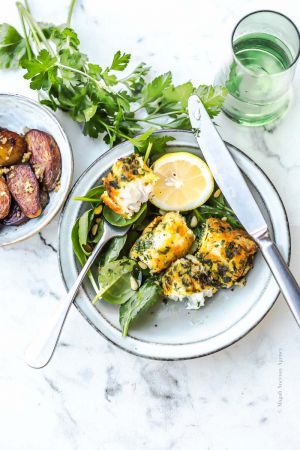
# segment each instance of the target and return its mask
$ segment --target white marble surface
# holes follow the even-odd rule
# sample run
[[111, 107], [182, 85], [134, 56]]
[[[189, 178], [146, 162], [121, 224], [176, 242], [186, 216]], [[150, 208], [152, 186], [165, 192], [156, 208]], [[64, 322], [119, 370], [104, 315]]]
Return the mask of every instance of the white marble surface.
[[[207, 450], [230, 450], [251, 449], [294, 450], [299, 447], [299, 390], [300, 369], [299, 362], [300, 340], [299, 331], [282, 297], [261, 324], [241, 341], [224, 351], [201, 359], [182, 362], [156, 362], [134, 357], [108, 343], [91, 328], [74, 308], [70, 312], [56, 355], [49, 366], [39, 371], [28, 368], [23, 361], [23, 351], [37, 325], [49, 316], [64, 293], [57, 262], [57, 219], [39, 235], [18, 245], [0, 249], [0, 450], [133, 450], [180, 450], [185, 448]], [[73, 23], [82, 42], [82, 47], [94, 61], [104, 65], [119, 48], [133, 53], [136, 61], [145, 60], [153, 66], [153, 73], [172, 70], [178, 83], [190, 78], [196, 83], [212, 81], [220, 59], [229, 40], [230, 31], [237, 20], [251, 10], [265, 8], [282, 10], [300, 25], [299, 2], [272, 0], [234, 0], [186, 1], [113, 1], [80, 0], [75, 12]], [[275, 130], [241, 128], [223, 117], [218, 119], [223, 137], [246, 152], [264, 169], [276, 186], [286, 205], [292, 231], [292, 267], [299, 280], [300, 234], [300, 168], [299, 99], [300, 77], [298, 68], [295, 101], [288, 114]], [[76, 177], [104, 150], [103, 144], [82, 136], [76, 124], [63, 114], [57, 113], [73, 144]], [[33, 0], [29, 3], [38, 20], [64, 22], [67, 11], [68, 0]], [[19, 73], [6, 73], [0, 72], [0, 90], [35, 96]], [[19, 24], [14, 0], [0, 0], [1, 22]]]

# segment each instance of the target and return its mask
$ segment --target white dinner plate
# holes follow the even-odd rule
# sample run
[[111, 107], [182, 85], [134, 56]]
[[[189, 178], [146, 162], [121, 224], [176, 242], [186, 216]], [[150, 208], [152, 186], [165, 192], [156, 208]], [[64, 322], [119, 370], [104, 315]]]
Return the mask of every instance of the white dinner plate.
[[[154, 359], [175, 360], [193, 358], [206, 355], [222, 349], [237, 341], [258, 324], [273, 305], [279, 293], [279, 288], [271, 275], [270, 271], [261, 254], [256, 255], [254, 267], [247, 277], [246, 287], [236, 287], [232, 290], [221, 289], [212, 299], [206, 300], [205, 306], [198, 310], [187, 310], [184, 303], [169, 301], [167, 304], [160, 302], [132, 324], [128, 337], [122, 336], [118, 315], [118, 306], [99, 301], [95, 307], [90, 303], [95, 293], [87, 280], [84, 284], [75, 302], [76, 307], [90, 324], [103, 336], [124, 350], [137, 355]], [[72, 189], [61, 215], [60, 228], [59, 254], [61, 273], [67, 289], [73, 284], [80, 270], [73, 253], [71, 239], [71, 229], [76, 220], [89, 205], [71, 199], [76, 196], [83, 196], [89, 189], [98, 184], [104, 174], [117, 159], [131, 153], [133, 149], [129, 142], [125, 142], [110, 150], [95, 161], [82, 175]], [[290, 238], [288, 222], [285, 210], [277, 191], [264, 173], [252, 160], [239, 150], [228, 144], [233, 157], [244, 174], [251, 190], [257, 201], [268, 224], [272, 235], [285, 260], [289, 263], [290, 249]], [[202, 156], [192, 132], [182, 131], [164, 131], [158, 133], [172, 135], [175, 139], [168, 147], [169, 151], [187, 151]]]

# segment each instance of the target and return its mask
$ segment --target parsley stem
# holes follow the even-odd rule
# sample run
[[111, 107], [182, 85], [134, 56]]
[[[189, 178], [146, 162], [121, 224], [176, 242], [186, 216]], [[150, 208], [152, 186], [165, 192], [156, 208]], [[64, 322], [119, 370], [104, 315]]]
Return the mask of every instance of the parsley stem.
[[24, 0], [25, 7], [29, 13], [31, 12], [30, 9], [29, 5], [27, 0]]
[[196, 216], [198, 220], [203, 222], [205, 220], [201, 213], [200, 213], [198, 209], [194, 209], [194, 211], [193, 211]]
[[28, 34], [26, 29], [23, 15], [19, 12], [20, 18], [22, 26], [22, 27], [24, 34], [26, 50], [28, 59], [31, 60], [32, 56], [32, 54], [30, 46]]
[[[173, 111], [172, 111], [160, 114], [151, 114], [143, 118], [132, 118], [131, 121], [146, 121], [166, 116], [170, 116], [170, 117], [174, 114], [186, 113], [186, 111], [184, 110], [175, 110]], [[136, 112], [144, 107], [142, 104], [140, 107], [133, 111], [133, 113], [137, 113]]]
[[42, 41], [51, 56], [55, 56], [53, 51], [50, 45], [46, 39], [40, 27], [37, 23], [33, 17], [23, 5], [19, 2], [17, 2], [17, 6], [21, 15], [22, 16], [26, 19], [31, 30], [36, 44], [39, 49], [40, 49], [40, 41]]
[[186, 113], [186, 111], [184, 110], [174, 110], [176, 111], [172, 111], [160, 114], [149, 114], [151, 115], [147, 116], [147, 119], [151, 118], [150, 119], [154, 118], [154, 119], [165, 116], [172, 116], [174, 114]]
[[121, 132], [115, 128], [114, 128], [101, 120], [98, 121], [106, 128], [106, 129], [111, 131], [115, 134], [119, 136], [124, 138], [124, 139], [128, 140], [134, 144], [134, 139], [133, 139], [126, 135]]
[[[31, 21], [26, 18], [27, 19], [27, 23], [32, 34], [32, 37], [35, 43], [37, 50], [40, 51], [41, 49], [40, 42], [36, 32], [33, 26], [32, 25]], [[19, 12], [20, 18], [22, 18], [24, 22], [24, 10], [25, 11], [26, 11], [21, 3], [17, 2], [16, 4]]]
[[144, 158], [144, 162], [147, 163], [147, 161], [149, 158], [153, 144], [153, 142], [149, 142]]
[[216, 199], [214, 199], [215, 204], [216, 202], [216, 207], [220, 209], [224, 210], [234, 215], [234, 214], [233, 210], [225, 205], [224, 205], [221, 203]]
[[[140, 110], [144, 108], [144, 106], [146, 105], [142, 104], [140, 106], [133, 111], [132, 111], [134, 114]], [[137, 120], [138, 122], [138, 119]]]
[[70, 6], [68, 13], [66, 25], [68, 26], [66, 27], [70, 27], [71, 21], [72, 16], [74, 8], [76, 1], [77, 0], [72, 0]]
[[178, 127], [172, 127], [171, 125], [167, 124], [163, 124], [155, 122], [151, 120], [140, 118], [129, 118], [126, 120], [134, 122], [141, 122], [148, 123], [155, 126], [162, 128], [169, 129], [178, 129]]
[[56, 63], [56, 66], [61, 68], [64, 69], [69, 70], [84, 76], [85, 77], [93, 81], [99, 87], [104, 89], [109, 92], [111, 92], [111, 91], [107, 85], [102, 80], [98, 80], [91, 76], [89, 74], [78, 69], [76, 69], [70, 66], [65, 65], [60, 63]]

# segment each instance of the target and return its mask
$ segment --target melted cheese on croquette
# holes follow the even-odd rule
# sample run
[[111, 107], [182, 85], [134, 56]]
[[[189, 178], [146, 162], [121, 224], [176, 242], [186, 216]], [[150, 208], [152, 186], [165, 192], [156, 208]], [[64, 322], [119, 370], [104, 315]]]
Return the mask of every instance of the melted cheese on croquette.
[[187, 300], [187, 309], [197, 309], [202, 306], [204, 306], [205, 297], [210, 297], [218, 290], [213, 286], [212, 286], [210, 277], [205, 272], [204, 268], [196, 257], [192, 255], [186, 255], [188, 256], [176, 260], [168, 269], [162, 277], [162, 286], [164, 295], [175, 301]]
[[134, 213], [138, 212], [142, 204], [147, 202], [155, 184], [157, 177], [150, 168], [146, 165], [141, 156], [133, 153], [127, 157], [118, 159], [113, 166], [107, 176], [103, 178], [103, 183], [106, 191], [102, 194], [102, 201], [114, 211], [126, 218], [131, 218]]
[[193, 232], [187, 226], [184, 217], [176, 212], [170, 212], [162, 216], [156, 217], [144, 230], [142, 234], [133, 246], [130, 252], [130, 257], [136, 260], [142, 261], [153, 273], [157, 273], [169, 267], [172, 262], [181, 257], [187, 254], [195, 239]]

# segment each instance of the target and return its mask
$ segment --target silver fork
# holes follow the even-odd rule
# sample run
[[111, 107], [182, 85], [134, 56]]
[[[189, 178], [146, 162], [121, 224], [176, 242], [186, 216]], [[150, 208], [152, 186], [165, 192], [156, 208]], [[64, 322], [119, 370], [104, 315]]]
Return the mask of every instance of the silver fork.
[[111, 238], [125, 235], [130, 228], [130, 226], [122, 227], [115, 227], [104, 220], [104, 224], [103, 235], [83, 267], [71, 289], [66, 296], [60, 303], [54, 314], [45, 326], [40, 331], [28, 347], [25, 353], [25, 359], [28, 365], [34, 368], [42, 368], [49, 362], [55, 350], [57, 344], [69, 310], [86, 275], [102, 248]]

